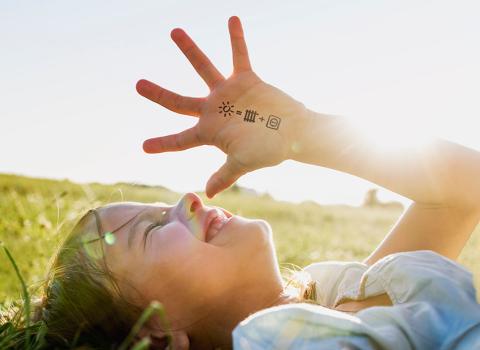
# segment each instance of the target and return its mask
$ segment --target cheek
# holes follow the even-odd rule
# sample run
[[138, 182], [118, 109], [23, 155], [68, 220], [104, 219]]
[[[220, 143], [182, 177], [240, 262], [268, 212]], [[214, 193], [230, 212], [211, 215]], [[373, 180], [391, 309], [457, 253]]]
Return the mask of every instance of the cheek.
[[146, 250], [146, 259], [148, 263], [156, 266], [156, 269], [161, 269], [166, 272], [171, 269], [175, 268], [202, 253], [202, 242], [198, 241], [184, 225], [178, 222], [174, 222], [152, 232], [148, 238]]
[[148, 239], [144, 259], [144, 264], [142, 280], [143, 285], [148, 286], [143, 289], [144, 293], [169, 300], [171, 298], [175, 299], [181, 296], [174, 296], [181, 291], [186, 294], [202, 288], [207, 279], [215, 274], [206, 272], [211, 270], [211, 266], [219, 263], [211, 253], [209, 246], [195, 238], [187, 228], [180, 223], [170, 223], [162, 228], [151, 233], [151, 235]]

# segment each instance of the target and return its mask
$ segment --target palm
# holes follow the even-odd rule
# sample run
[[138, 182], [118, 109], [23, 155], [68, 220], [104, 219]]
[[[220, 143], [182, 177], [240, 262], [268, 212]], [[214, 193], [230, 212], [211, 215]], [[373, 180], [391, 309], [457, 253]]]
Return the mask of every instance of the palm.
[[[227, 161], [210, 179], [207, 185], [207, 195], [210, 197], [228, 187], [246, 172], [280, 163], [285, 157], [286, 152], [284, 139], [285, 135], [280, 132], [274, 132], [270, 129], [247, 123], [234, 111], [251, 107], [271, 112], [275, 107], [277, 100], [286, 97], [281, 91], [262, 81], [253, 71], [251, 67], [240, 21], [237, 17], [230, 17], [229, 26], [232, 48], [234, 68], [233, 74], [226, 80], [186, 33], [179, 29], [174, 29], [170, 35], [210, 88], [210, 94], [205, 98], [184, 97], [145, 80], [140, 80], [137, 84], [137, 91], [143, 96], [177, 113], [198, 117], [199, 121], [195, 126], [179, 133], [146, 140], [143, 147], [147, 153], [156, 153], [183, 150], [202, 145], [215, 145], [228, 155]], [[222, 109], [222, 106], [232, 106], [236, 107]], [[233, 111], [233, 113], [219, 113]]]
[[224, 152], [228, 154], [231, 147], [229, 140], [248, 137], [246, 133], [246, 125], [242, 125], [241, 118], [236, 115], [236, 111], [238, 107], [239, 100], [243, 97], [257, 85], [264, 83], [251, 71], [234, 74], [211, 91], [202, 108], [199, 122], [196, 126], [196, 130], [200, 138], [202, 143], [214, 145], [221, 149]]
[[[257, 169], [261, 167], [277, 164], [283, 160], [284, 154], [279, 146], [283, 144], [281, 134], [267, 129], [263, 126], [245, 122], [245, 113], [249, 106], [261, 110], [269, 109], [266, 105], [266, 100], [271, 102], [274, 94], [274, 89], [259, 79], [252, 71], [234, 75], [227, 80], [210, 94], [202, 112], [199, 122], [196, 127], [198, 134], [206, 138], [199, 140], [204, 144], [209, 144], [217, 146], [242, 168], [245, 172]], [[269, 94], [269, 98], [265, 100], [265, 93]]]

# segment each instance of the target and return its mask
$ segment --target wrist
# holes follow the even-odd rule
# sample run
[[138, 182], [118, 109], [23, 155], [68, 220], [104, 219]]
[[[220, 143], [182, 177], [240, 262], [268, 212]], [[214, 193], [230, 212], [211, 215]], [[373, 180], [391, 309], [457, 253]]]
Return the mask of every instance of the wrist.
[[334, 164], [335, 159], [338, 155], [337, 149], [339, 145], [344, 144], [344, 138], [349, 139], [349, 137], [339, 125], [343, 124], [343, 119], [337, 116], [319, 113], [306, 108], [302, 117], [303, 121], [301, 130], [297, 133], [295, 141], [292, 144], [291, 150], [289, 153], [289, 159], [304, 163], [313, 164], [326, 167], [330, 167]]
[[300, 113], [296, 127], [292, 135], [288, 149], [287, 160], [303, 161], [310, 148], [311, 148], [315, 138], [318, 138], [318, 114], [304, 106], [304, 108]]

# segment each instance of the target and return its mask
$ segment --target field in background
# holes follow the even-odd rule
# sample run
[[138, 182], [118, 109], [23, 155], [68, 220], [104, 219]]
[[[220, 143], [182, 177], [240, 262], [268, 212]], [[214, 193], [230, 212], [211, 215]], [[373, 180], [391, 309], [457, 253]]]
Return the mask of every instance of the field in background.
[[[78, 184], [67, 181], [40, 179], [0, 174], [0, 240], [11, 252], [28, 284], [37, 287], [45, 277], [49, 261], [64, 236], [83, 213], [90, 208], [114, 201], [131, 201], [175, 203], [182, 195], [164, 188], [125, 184], [108, 185], [96, 184]], [[299, 204], [275, 201], [267, 195], [258, 195], [235, 186], [211, 200], [199, 193], [206, 205], [221, 206], [236, 214], [251, 218], [265, 219], [272, 226], [277, 252], [281, 266], [292, 264], [303, 266], [314, 261], [333, 260], [361, 260], [369, 254], [390, 229], [402, 213], [401, 209], [393, 207], [373, 207], [323, 206], [310, 202]], [[20, 298], [20, 285], [2, 249], [0, 253], [0, 304]], [[473, 272], [478, 290], [480, 277], [480, 257], [477, 250], [480, 245], [479, 227], [478, 226], [459, 260]]]

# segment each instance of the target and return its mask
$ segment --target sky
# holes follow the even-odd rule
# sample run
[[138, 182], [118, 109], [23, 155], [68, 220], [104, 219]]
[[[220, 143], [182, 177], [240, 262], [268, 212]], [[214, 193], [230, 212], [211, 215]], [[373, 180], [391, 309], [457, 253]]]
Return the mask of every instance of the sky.
[[[227, 24], [229, 16], [238, 15], [242, 21], [253, 70], [265, 81], [277, 87], [316, 112], [347, 116], [361, 120], [403, 121], [416, 124], [420, 133], [425, 129], [437, 136], [480, 151], [480, 139], [477, 127], [480, 114], [479, 98], [480, 63], [480, 3], [476, 1], [352, 1], [222, 1], [15, 1], [1, 0], [0, 6], [0, 172], [85, 182], [128, 182], [164, 186], [178, 192], [203, 191], [210, 175], [224, 163], [225, 155], [215, 147], [205, 146], [181, 152], [151, 155], [143, 153], [142, 142], [147, 138], [175, 133], [195, 125], [196, 118], [176, 114], [139, 96], [135, 90], [135, 81], [145, 78], [180, 94], [190, 96], [207, 96], [208, 88], [170, 37], [171, 30], [177, 27], [184, 29], [226, 77], [232, 73], [231, 50]], [[360, 205], [368, 188], [379, 188], [380, 200], [398, 200], [407, 205], [410, 200], [357, 177], [330, 169], [287, 161], [276, 167], [263, 169], [246, 175], [238, 180], [239, 185], [271, 194], [274, 198], [297, 202], [310, 199], [321, 204], [339, 204]]]

